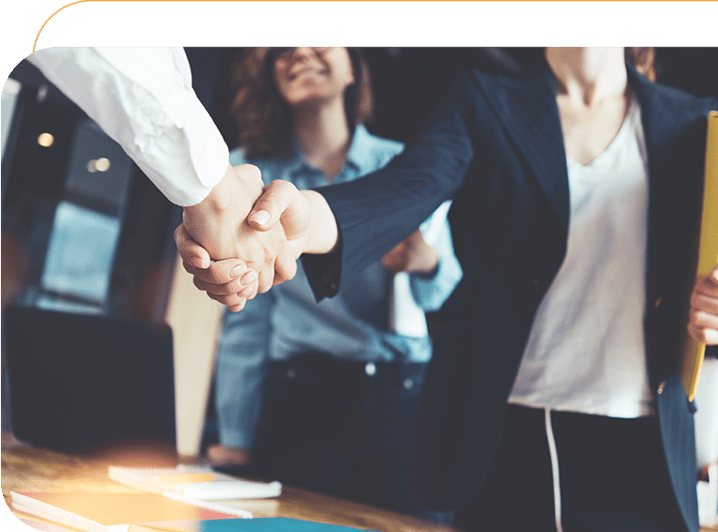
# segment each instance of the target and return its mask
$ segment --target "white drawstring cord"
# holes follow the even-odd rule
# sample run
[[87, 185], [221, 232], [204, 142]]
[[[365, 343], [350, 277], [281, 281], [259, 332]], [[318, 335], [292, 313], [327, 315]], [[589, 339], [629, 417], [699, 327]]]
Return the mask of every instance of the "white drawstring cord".
[[545, 413], [545, 424], [551, 462], [553, 481], [554, 507], [555, 517], [555, 523], [557, 532], [563, 532], [561, 514], [561, 498], [560, 481], [558, 457], [552, 426], [551, 411], [548, 407], [544, 409]]

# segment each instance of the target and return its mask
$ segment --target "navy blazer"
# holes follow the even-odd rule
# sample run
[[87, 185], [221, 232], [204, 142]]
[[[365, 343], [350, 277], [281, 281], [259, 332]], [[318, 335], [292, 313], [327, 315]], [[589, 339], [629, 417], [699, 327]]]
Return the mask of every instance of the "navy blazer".
[[[331, 296], [338, 289], [340, 278], [354, 274], [412, 232], [445, 199], [454, 197], [450, 218], [456, 253], [462, 264], [465, 276], [444, 308], [450, 319], [437, 341], [429, 369], [415, 448], [411, 485], [426, 503], [440, 509], [456, 508], [471, 499], [483, 481], [499, 439], [505, 408], [537, 308], [565, 256], [569, 219], [569, 196], [566, 160], [552, 74], [546, 65], [521, 75], [511, 76], [473, 70], [464, 75], [425, 129], [388, 167], [353, 183], [320, 189], [336, 216], [341, 235], [342, 251], [331, 259], [308, 256], [303, 259], [317, 297]], [[676, 371], [687, 320], [687, 302], [693, 283], [705, 154], [706, 116], [718, 104], [649, 82], [629, 67], [629, 82], [641, 104], [649, 161], [649, 230], [645, 328], [650, 379], [657, 398], [657, 409], [666, 457], [676, 497], [689, 530], [698, 530], [693, 406], [687, 399]]]

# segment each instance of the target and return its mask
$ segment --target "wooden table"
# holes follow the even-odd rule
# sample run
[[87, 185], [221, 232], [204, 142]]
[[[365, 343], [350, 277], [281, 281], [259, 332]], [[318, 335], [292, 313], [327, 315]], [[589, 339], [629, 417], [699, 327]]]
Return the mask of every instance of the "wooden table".
[[[9, 434], [2, 434], [2, 459], [0, 474], [3, 495], [9, 506], [11, 491], [85, 492], [111, 492], [124, 493], [136, 491], [111, 480], [107, 477], [107, 465], [150, 466], [173, 466], [177, 459], [162, 453], [143, 453], [143, 460], [138, 460], [139, 453], [108, 454], [91, 458], [79, 457], [29, 446], [16, 441]], [[284, 485], [282, 495], [275, 499], [247, 500], [241, 506], [257, 517], [287, 517], [387, 532], [460, 532], [456, 528], [440, 525], [420, 519], [291, 487]], [[37, 518], [18, 512], [10, 506], [11, 510], [19, 517], [37, 520]]]
[[[9, 435], [4, 433], [2, 437], [2, 459], [0, 474], [3, 495], [9, 507], [10, 491], [91, 492], [109, 492], [126, 493], [135, 491], [107, 478], [107, 465], [147, 466], [149, 461], [156, 466], [174, 466], [177, 457], [165, 452], [137, 451], [133, 453], [109, 454], [93, 458], [79, 457], [29, 446], [16, 441]], [[439, 525], [420, 519], [291, 487], [284, 485], [282, 495], [277, 499], [245, 500], [242, 507], [257, 517], [287, 517], [387, 532], [462, 532], [456, 528]], [[700, 532], [718, 532], [718, 527], [702, 528]], [[18, 517], [35, 518], [18, 512], [10, 507]]]

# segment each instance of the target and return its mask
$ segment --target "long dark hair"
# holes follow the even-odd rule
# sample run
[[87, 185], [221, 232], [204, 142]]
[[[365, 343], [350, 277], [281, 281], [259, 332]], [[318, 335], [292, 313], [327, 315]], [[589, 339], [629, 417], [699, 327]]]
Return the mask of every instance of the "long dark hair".
[[[291, 108], [278, 91], [274, 77], [274, 63], [277, 57], [277, 48], [254, 48], [245, 50], [233, 63], [231, 81], [234, 96], [231, 101], [230, 112], [235, 121], [238, 131], [238, 144], [243, 148], [248, 159], [286, 156], [291, 151], [292, 117]], [[373, 113], [373, 99], [368, 68], [359, 48], [347, 48], [352, 65], [355, 82], [346, 89], [344, 95], [344, 105], [349, 126], [370, 121]]]
[[627, 47], [625, 50], [625, 54], [626, 60], [634, 66], [638, 72], [654, 83], [658, 74], [658, 66], [656, 60], [655, 47]]

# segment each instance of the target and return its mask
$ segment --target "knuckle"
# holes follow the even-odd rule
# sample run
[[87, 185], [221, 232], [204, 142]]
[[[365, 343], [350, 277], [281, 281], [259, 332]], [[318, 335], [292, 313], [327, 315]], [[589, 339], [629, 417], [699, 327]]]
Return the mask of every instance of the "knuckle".
[[244, 167], [246, 169], [247, 173], [252, 175], [252, 176], [257, 178], [261, 178], [261, 172], [259, 168], [255, 165], [251, 164], [245, 164]]
[[182, 263], [183, 269], [188, 273], [194, 276], [195, 274], [195, 268], [192, 264], [185, 260], [183, 260]]

